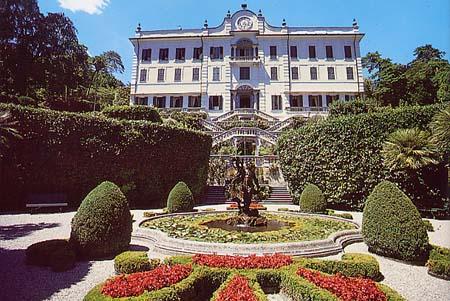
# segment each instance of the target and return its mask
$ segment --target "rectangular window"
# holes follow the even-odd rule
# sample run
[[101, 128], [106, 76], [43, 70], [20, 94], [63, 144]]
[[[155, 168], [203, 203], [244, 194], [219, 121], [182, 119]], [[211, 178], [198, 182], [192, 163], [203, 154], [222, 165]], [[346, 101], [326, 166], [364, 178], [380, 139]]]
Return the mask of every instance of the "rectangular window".
[[193, 73], [192, 80], [195, 81], [199, 81], [199, 75], [200, 69], [198, 68], [193, 68]]
[[143, 49], [142, 52], [142, 61], [151, 61], [151, 49], [149, 48], [147, 49]]
[[292, 80], [298, 80], [299, 78], [299, 68], [297, 67], [291, 67], [291, 76]]
[[140, 72], [140, 82], [146, 82], [147, 80], [147, 70], [145, 69], [141, 69]]
[[182, 108], [183, 106], [183, 96], [171, 96], [170, 99], [170, 107], [173, 108]]
[[135, 100], [135, 104], [138, 105], [148, 105], [148, 97], [136, 97]]
[[201, 100], [200, 96], [189, 96], [188, 99], [188, 107], [201, 107]]
[[164, 96], [157, 96], [153, 97], [153, 106], [157, 108], [165, 108], [166, 106], [166, 97]]
[[290, 107], [298, 108], [303, 107], [303, 96], [301, 95], [290, 95]]
[[220, 81], [220, 68], [218, 67], [214, 67], [213, 70], [213, 79], [211, 80], [216, 81]]
[[272, 95], [272, 110], [282, 110], [282, 100], [281, 95]]
[[290, 46], [290, 56], [292, 59], [296, 59], [298, 58], [297, 47], [298, 46]]
[[309, 46], [309, 58], [312, 59], [316, 59], [316, 50], [315, 46]]
[[210, 96], [209, 99], [209, 109], [212, 110], [221, 110], [222, 108], [222, 96]]
[[169, 57], [169, 48], [161, 48], [159, 51], [159, 60], [162, 61], [168, 61]]
[[326, 58], [328, 59], [332, 59], [334, 58], [333, 54], [333, 50], [332, 46], [326, 46]]
[[174, 81], [181, 81], [182, 73], [182, 69], [180, 68], [175, 68]]
[[353, 80], [354, 78], [354, 76], [353, 67], [347, 67], [346, 69], [347, 79], [349, 80]]
[[240, 67], [240, 80], [250, 80], [250, 67]]
[[277, 47], [275, 46], [270, 46], [270, 58], [272, 59], [276, 59], [277, 57]]
[[352, 51], [351, 46], [344, 46], [344, 51], [345, 59], [352, 59]]
[[317, 108], [322, 107], [322, 96], [320, 95], [309, 95], [308, 100], [309, 98], [309, 107]]
[[202, 58], [202, 52], [203, 48], [201, 47], [197, 48], [194, 48], [193, 51], [193, 59], [196, 60], [201, 60]]
[[317, 67], [310, 67], [310, 74], [311, 80], [317, 80], [318, 78]]
[[210, 47], [210, 57], [212, 60], [217, 59], [223, 59], [223, 47]]
[[345, 101], [350, 101], [355, 99], [355, 95], [345, 95]]
[[176, 48], [176, 60], [183, 61], [185, 60], [185, 48]]
[[328, 79], [331, 80], [335, 80], [335, 71], [334, 67], [327, 67]]
[[338, 100], [339, 100], [339, 95], [326, 95], [326, 100], [327, 106], [329, 106], [334, 102]]
[[165, 69], [158, 69], [157, 80], [159, 82], [163, 82], [165, 79]]
[[278, 71], [277, 73], [278, 68], [276, 67], [271, 67], [271, 80], [278, 80]]

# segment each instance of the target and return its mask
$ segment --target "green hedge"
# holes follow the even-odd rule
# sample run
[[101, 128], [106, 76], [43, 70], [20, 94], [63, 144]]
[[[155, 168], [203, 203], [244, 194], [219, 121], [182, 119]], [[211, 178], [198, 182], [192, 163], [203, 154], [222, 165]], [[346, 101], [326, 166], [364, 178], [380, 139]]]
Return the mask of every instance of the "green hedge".
[[329, 108], [329, 117], [335, 117], [347, 115], [354, 115], [358, 114], [374, 112], [384, 110], [390, 107], [377, 107], [376, 101], [370, 100], [354, 99], [356, 100], [346, 101], [340, 100], [332, 103]]
[[151, 122], [162, 123], [161, 117], [159, 113], [155, 108], [147, 106], [127, 106], [111, 106], [107, 107], [102, 110], [102, 114], [107, 117], [122, 120], [143, 120]]
[[450, 249], [442, 247], [436, 246], [432, 246], [432, 250], [431, 250], [429, 258], [427, 262], [428, 271], [433, 275], [433, 274], [438, 277], [450, 280]]
[[0, 110], [9, 110], [14, 119], [19, 121], [16, 127], [24, 138], [19, 140], [10, 139], [10, 146], [0, 166], [2, 195], [9, 197], [1, 202], [0, 208], [24, 208], [24, 201], [28, 193], [65, 193], [71, 206], [75, 207], [79, 205], [84, 196], [101, 182], [107, 180], [117, 184], [124, 193], [132, 207], [141, 206], [157, 208], [164, 207], [170, 190], [178, 181], [184, 181], [190, 188], [195, 198], [199, 196], [206, 184], [211, 141], [211, 137], [205, 134], [183, 129], [177, 129], [142, 121], [123, 121], [80, 114], [0, 104]]
[[380, 267], [377, 261], [373, 256], [364, 254], [354, 253], [347, 253], [341, 256], [341, 260], [330, 260], [308, 259], [300, 259], [298, 262], [302, 267], [317, 270], [329, 274], [333, 274], [340, 273], [348, 277], [360, 277], [369, 278], [375, 280], [379, 280], [381, 277]]
[[[282, 292], [294, 300], [338, 301], [338, 298], [328, 291], [320, 288], [295, 274], [299, 267], [314, 268], [323, 273], [340, 273], [350, 277], [368, 277], [374, 279], [379, 277], [379, 267], [376, 259], [369, 255], [353, 253], [342, 255], [342, 262], [338, 261], [303, 258], [296, 259], [293, 264], [277, 269], [244, 269], [210, 268], [193, 264], [193, 273], [178, 283], [157, 291], [145, 292], [141, 296], [126, 298], [127, 300], [134, 301], [149, 300], [153, 301], [214, 300], [220, 290], [226, 287], [227, 283], [237, 274], [247, 277], [252, 288], [259, 300], [267, 300], [266, 294], [270, 294]], [[84, 301], [106, 301], [119, 300], [101, 294], [102, 283], [93, 288], [85, 297]], [[384, 285], [377, 283], [378, 286], [386, 295], [388, 301], [399, 301], [404, 300], [398, 293]], [[173, 256], [166, 259], [165, 264], [186, 264], [191, 262], [191, 256]]]
[[29, 246], [26, 250], [26, 263], [31, 265], [42, 266], [46, 266], [51, 267], [52, 270], [56, 272], [61, 272], [69, 270], [73, 268], [75, 264], [76, 260], [76, 255], [72, 245], [70, 244], [68, 240], [60, 239], [53, 239], [39, 242]]
[[160, 259], [155, 259], [149, 260], [148, 255], [147, 257], [147, 252], [143, 251], [127, 251], [117, 255], [114, 259], [114, 269], [117, 274], [127, 274], [139, 272], [148, 271], [153, 269], [160, 265]]
[[[288, 181], [291, 191], [297, 198], [307, 183], [315, 183], [323, 192], [328, 202], [335, 208], [362, 209], [363, 201], [374, 187], [382, 179], [391, 177], [391, 173], [383, 167], [381, 153], [382, 145], [388, 134], [400, 128], [408, 128], [415, 127], [426, 129], [434, 114], [439, 111], [439, 104], [429, 106], [412, 106], [372, 113], [329, 118], [322, 122], [306, 126], [284, 133], [278, 141], [278, 151], [284, 178]], [[434, 173], [428, 177], [431, 185], [438, 186], [443, 190], [434, 198], [441, 200], [445, 195], [445, 176], [445, 169], [442, 168], [438, 171], [444, 173], [438, 175]], [[397, 180], [402, 188], [402, 178], [397, 176]], [[428, 196], [431, 205], [432, 196]]]

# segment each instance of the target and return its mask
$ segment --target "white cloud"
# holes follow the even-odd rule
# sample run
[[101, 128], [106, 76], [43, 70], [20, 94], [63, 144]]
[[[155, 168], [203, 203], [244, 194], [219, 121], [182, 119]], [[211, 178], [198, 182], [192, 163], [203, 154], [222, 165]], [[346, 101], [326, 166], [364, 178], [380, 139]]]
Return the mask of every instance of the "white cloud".
[[59, 3], [62, 8], [67, 9], [73, 11], [71, 12], [81, 11], [85, 12], [89, 14], [101, 14], [103, 9], [109, 4], [110, 0], [58, 0]]

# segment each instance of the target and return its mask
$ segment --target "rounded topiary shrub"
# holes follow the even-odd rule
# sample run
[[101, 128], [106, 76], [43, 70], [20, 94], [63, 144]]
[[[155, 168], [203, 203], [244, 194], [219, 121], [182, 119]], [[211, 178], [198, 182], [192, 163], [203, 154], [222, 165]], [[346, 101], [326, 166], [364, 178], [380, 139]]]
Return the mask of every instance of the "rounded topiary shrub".
[[178, 182], [172, 189], [169, 194], [167, 201], [167, 209], [168, 213], [174, 213], [181, 212], [192, 211], [194, 206], [194, 201], [192, 193], [188, 186], [183, 182]]
[[428, 254], [429, 247], [428, 236], [424, 225], [417, 209], [409, 198], [394, 184], [388, 181], [381, 181], [374, 189], [366, 201], [363, 213], [362, 230], [362, 234], [365, 242], [368, 246], [370, 251], [382, 255], [403, 260], [411, 261], [424, 260]]
[[70, 240], [76, 248], [78, 254], [84, 257], [91, 258], [100, 258], [118, 254], [123, 251], [128, 249], [131, 238], [132, 226], [132, 220], [127, 200], [116, 184], [107, 181], [100, 184], [85, 197], [72, 221], [72, 228]]
[[114, 260], [114, 267], [117, 274], [129, 274], [138, 272], [142, 272], [151, 270], [155, 268], [161, 264], [161, 261], [158, 259], [151, 259], [150, 261], [147, 255], [147, 252], [143, 251], [126, 251], [116, 256]]
[[305, 187], [301, 194], [299, 203], [301, 212], [322, 213], [326, 211], [327, 203], [323, 194], [319, 187], [313, 184], [307, 183]]
[[74, 267], [76, 260], [76, 256], [74, 251], [71, 245], [68, 240], [62, 239], [55, 239], [38, 242], [32, 245], [27, 248], [26, 253], [26, 263], [31, 265], [42, 266], [47, 266], [51, 267], [53, 271], [61, 272], [64, 271], [69, 270]]

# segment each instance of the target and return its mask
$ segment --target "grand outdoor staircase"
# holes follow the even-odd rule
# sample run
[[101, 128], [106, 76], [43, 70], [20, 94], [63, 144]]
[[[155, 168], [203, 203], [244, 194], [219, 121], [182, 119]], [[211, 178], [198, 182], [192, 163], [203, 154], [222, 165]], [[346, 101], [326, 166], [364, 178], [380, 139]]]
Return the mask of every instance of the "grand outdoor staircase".
[[278, 204], [276, 205], [283, 204], [292, 204], [292, 199], [290, 194], [286, 186], [280, 186], [276, 187], [270, 187], [272, 188], [272, 192], [267, 200], [263, 201], [264, 204]]
[[[202, 198], [202, 204], [221, 204], [230, 203], [230, 201], [226, 199], [225, 194], [225, 188], [222, 186], [208, 186], [206, 195]], [[272, 192], [268, 199], [262, 202], [264, 204], [274, 204], [279, 205], [288, 204], [292, 204], [292, 199], [289, 192], [285, 186], [277, 186], [272, 188]]]
[[224, 186], [208, 186], [206, 194], [203, 198], [202, 203], [203, 204], [223, 204], [227, 202], [227, 200], [225, 196], [225, 190]]

